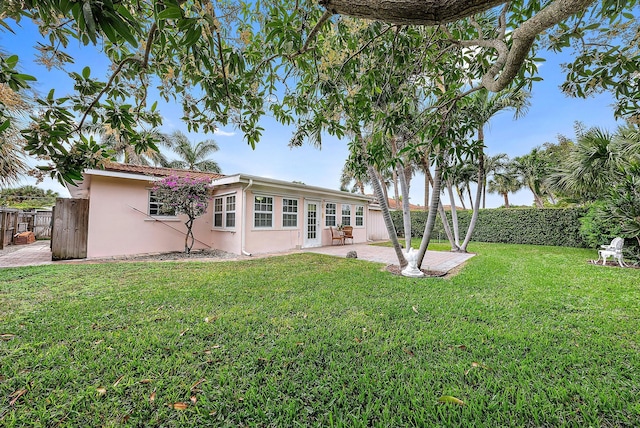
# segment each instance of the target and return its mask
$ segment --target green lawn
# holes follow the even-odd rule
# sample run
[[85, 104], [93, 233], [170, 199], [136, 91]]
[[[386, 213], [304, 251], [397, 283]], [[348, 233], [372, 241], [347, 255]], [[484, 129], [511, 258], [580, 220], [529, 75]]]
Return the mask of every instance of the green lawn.
[[[473, 243], [470, 250], [478, 254], [452, 279], [413, 279], [391, 276], [379, 264], [308, 254], [301, 254], [240, 262], [132, 263], [49, 266], [0, 270], [0, 426], [309, 426], [640, 426], [640, 270], [597, 266], [586, 263], [595, 251], [565, 248]], [[444, 396], [456, 397], [465, 405], [438, 402]]]

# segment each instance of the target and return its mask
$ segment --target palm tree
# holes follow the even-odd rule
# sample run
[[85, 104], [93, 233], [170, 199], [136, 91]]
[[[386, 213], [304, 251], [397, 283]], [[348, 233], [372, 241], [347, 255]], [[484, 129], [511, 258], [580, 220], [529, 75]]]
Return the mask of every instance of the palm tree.
[[535, 203], [537, 208], [543, 208], [545, 198], [549, 193], [546, 186], [546, 182], [549, 176], [548, 164], [543, 152], [538, 146], [529, 153], [523, 156], [516, 157], [513, 162], [514, 169], [520, 177], [521, 183], [529, 189], [533, 194]]
[[4, 111], [0, 112], [0, 129], [4, 128], [0, 133], [0, 186], [7, 186], [15, 183], [29, 170], [22, 147], [24, 142], [17, 125], [17, 120], [29, 110], [29, 103], [22, 93], [13, 91], [7, 84], [0, 84], [0, 105], [4, 106]]
[[207, 159], [209, 155], [219, 150], [217, 143], [211, 139], [202, 141], [195, 144], [191, 143], [185, 135], [181, 131], [176, 131], [169, 138], [170, 146], [179, 157], [180, 159], [169, 162], [168, 166], [172, 168], [176, 168], [210, 172], [219, 173], [222, 171], [217, 162]]
[[560, 166], [559, 170], [550, 177], [551, 183], [561, 191], [581, 201], [592, 201], [597, 199], [609, 189], [612, 175], [615, 171], [622, 156], [613, 140], [614, 136], [607, 131], [599, 128], [592, 128], [578, 135], [575, 143], [567, 158]]
[[485, 208], [486, 206], [486, 194], [488, 190], [488, 177], [493, 176], [500, 172], [505, 170], [508, 160], [508, 155], [505, 153], [501, 153], [494, 156], [490, 156], [485, 159], [485, 164], [483, 190], [483, 196], [482, 207]]
[[[349, 192], [354, 193], [358, 192], [364, 195], [365, 193], [365, 185], [368, 181], [368, 177], [359, 177], [349, 166], [348, 160], [343, 167], [341, 174], [340, 181], [340, 190]], [[353, 183], [353, 186], [350, 185]]]
[[[86, 127], [88, 131], [97, 133], [102, 143], [110, 150], [114, 152], [117, 160], [126, 164], [139, 165], [145, 165], [168, 166], [168, 161], [164, 155], [159, 151], [152, 148], [139, 152], [131, 141], [122, 133], [106, 124], [93, 124]], [[145, 130], [140, 132], [141, 138], [147, 140], [147, 146], [150, 142], [154, 146], [158, 143], [163, 146], [168, 146], [168, 136], [155, 128], [149, 131]]]
[[[475, 93], [469, 98], [468, 103], [464, 108], [464, 113], [470, 117], [477, 125], [477, 137], [483, 148], [484, 146], [484, 129], [492, 118], [497, 114], [504, 110], [511, 109], [514, 111], [514, 119], [520, 118], [527, 112], [530, 105], [530, 93], [522, 90], [508, 90], [495, 94], [491, 94], [486, 90], [482, 90]], [[478, 156], [480, 163], [484, 162], [484, 170], [482, 176], [481, 190], [483, 197], [483, 208], [485, 208], [487, 184], [487, 178], [495, 169], [499, 167], [500, 157], [505, 155], [499, 155], [493, 158], [484, 159], [484, 153], [482, 149]]]
[[514, 193], [522, 188], [522, 184], [518, 179], [517, 175], [513, 172], [508, 170], [494, 173], [493, 178], [488, 183], [488, 193], [497, 193], [504, 198], [504, 204], [505, 208], [510, 208], [508, 196], [509, 193]]

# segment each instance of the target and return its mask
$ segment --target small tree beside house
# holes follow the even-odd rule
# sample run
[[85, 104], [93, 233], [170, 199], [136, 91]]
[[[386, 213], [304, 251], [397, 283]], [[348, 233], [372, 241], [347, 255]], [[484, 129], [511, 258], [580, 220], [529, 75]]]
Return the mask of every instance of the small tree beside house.
[[182, 214], [187, 215], [185, 241], [185, 253], [190, 253], [195, 241], [192, 229], [194, 220], [206, 212], [210, 195], [211, 187], [209, 183], [209, 179], [205, 177], [200, 178], [169, 176], [158, 181], [153, 189], [159, 202], [162, 202], [161, 211], [168, 213]]

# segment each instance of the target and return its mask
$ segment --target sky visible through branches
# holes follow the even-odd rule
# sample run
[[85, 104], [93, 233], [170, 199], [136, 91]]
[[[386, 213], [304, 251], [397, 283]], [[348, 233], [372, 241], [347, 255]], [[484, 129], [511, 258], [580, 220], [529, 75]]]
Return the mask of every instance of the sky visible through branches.
[[[534, 83], [530, 108], [527, 116], [515, 121], [509, 111], [498, 114], [490, 123], [485, 132], [486, 153], [490, 156], [506, 152], [510, 158], [526, 154], [534, 147], [549, 142], [556, 143], [559, 133], [573, 139], [574, 121], [580, 121], [589, 127], [595, 126], [614, 131], [617, 125], [612, 108], [613, 99], [608, 93], [585, 99], [574, 99], [566, 97], [559, 88], [564, 79], [560, 69], [560, 63], [569, 62], [569, 52], [557, 54], [544, 51], [537, 55], [548, 60], [540, 66], [540, 76], [545, 80]], [[260, 123], [265, 130], [261, 140], [254, 151], [244, 140], [241, 133], [231, 127], [220, 128], [213, 137], [221, 148], [212, 158], [220, 165], [223, 174], [243, 173], [288, 181], [295, 181], [338, 190], [342, 167], [348, 155], [347, 141], [325, 136], [322, 149], [318, 150], [308, 145], [298, 148], [289, 149], [288, 144], [294, 128], [285, 126], [266, 116]], [[44, 94], [54, 87], [58, 97], [71, 91], [72, 80], [63, 72], [55, 70], [47, 71], [45, 67], [34, 62], [36, 51], [32, 48], [40, 38], [37, 28], [27, 20], [23, 20], [20, 27], [14, 28], [16, 35], [0, 32], [0, 45], [10, 46], [10, 51], [19, 55], [23, 72], [37, 77], [36, 90]], [[212, 138], [207, 134], [189, 133], [180, 119], [182, 113], [179, 105], [165, 103], [159, 99], [159, 110], [165, 120], [161, 131], [169, 134], [177, 130], [184, 132], [192, 142]], [[74, 71], [79, 73], [86, 64], [91, 66], [91, 75], [106, 76], [108, 62], [94, 46], [78, 47], [73, 55], [76, 59]], [[420, 173], [411, 181], [410, 203], [423, 206], [424, 178]], [[509, 197], [512, 205], [533, 205], [533, 196], [525, 189]], [[47, 179], [39, 186], [59, 192], [63, 197], [69, 194], [58, 182]], [[498, 207], [503, 203], [502, 196], [490, 193], [487, 197], [487, 208]], [[26, 178], [19, 184], [35, 184], [35, 179]], [[449, 204], [447, 197], [443, 194], [443, 204]]]

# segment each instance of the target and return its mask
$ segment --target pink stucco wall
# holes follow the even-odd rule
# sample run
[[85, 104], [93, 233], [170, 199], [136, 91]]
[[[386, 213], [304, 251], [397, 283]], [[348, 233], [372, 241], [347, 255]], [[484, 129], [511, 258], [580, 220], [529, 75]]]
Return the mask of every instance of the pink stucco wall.
[[[367, 242], [370, 238], [367, 232], [371, 220], [366, 202], [335, 195], [324, 198], [319, 194], [310, 196], [301, 189], [276, 189], [264, 186], [237, 183], [215, 187], [207, 213], [195, 220], [193, 229], [196, 241], [193, 249], [214, 248], [236, 254], [248, 253], [255, 254], [287, 251], [305, 246], [305, 202], [307, 197], [318, 203], [319, 212], [318, 245], [332, 245], [329, 228], [326, 224], [325, 206], [327, 202], [337, 204], [336, 223], [341, 223], [341, 209], [343, 204], [351, 206], [351, 223], [354, 227], [354, 243]], [[176, 218], [159, 217], [155, 220], [147, 215], [149, 191], [153, 183], [143, 180], [92, 175], [87, 193], [90, 201], [89, 218], [88, 257], [92, 258], [175, 251], [183, 251], [185, 228], [183, 215]], [[235, 195], [235, 213], [236, 223], [234, 227], [215, 227], [214, 222], [214, 199]], [[273, 197], [273, 222], [271, 228], [254, 227], [254, 199], [255, 195]], [[283, 198], [298, 200], [298, 218], [297, 227], [283, 227]], [[358, 204], [364, 207], [364, 226], [355, 226], [355, 208]]]
[[[252, 189], [247, 191], [246, 199], [247, 203], [245, 220], [246, 234], [245, 249], [251, 253], [261, 253], [292, 250], [305, 247], [305, 199], [304, 195], [288, 194], [275, 195], [259, 189]], [[332, 244], [330, 229], [326, 224], [325, 206], [327, 202], [337, 204], [337, 223], [340, 223], [342, 204], [351, 205], [351, 222], [353, 226], [354, 243], [360, 243], [367, 242], [367, 206], [362, 202], [357, 202], [342, 200], [335, 198], [324, 199], [320, 198], [311, 198], [319, 203], [320, 209], [320, 223], [318, 231], [320, 238], [319, 245], [324, 246]], [[268, 196], [273, 198], [273, 225], [269, 228], [254, 228], [254, 198], [256, 196]], [[295, 229], [283, 227], [283, 215], [282, 202], [283, 198], [298, 200], [298, 225]], [[364, 206], [364, 226], [355, 226], [355, 205]]]
[[[87, 257], [92, 258], [173, 251], [182, 251], [184, 247], [184, 218], [154, 220], [148, 217], [148, 193], [152, 183], [144, 181], [98, 176], [92, 176], [90, 185]], [[212, 216], [208, 213], [195, 222], [193, 229], [196, 240], [193, 249], [208, 248], [211, 242], [211, 228]]]

